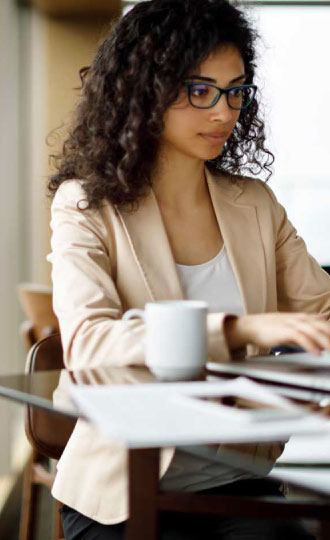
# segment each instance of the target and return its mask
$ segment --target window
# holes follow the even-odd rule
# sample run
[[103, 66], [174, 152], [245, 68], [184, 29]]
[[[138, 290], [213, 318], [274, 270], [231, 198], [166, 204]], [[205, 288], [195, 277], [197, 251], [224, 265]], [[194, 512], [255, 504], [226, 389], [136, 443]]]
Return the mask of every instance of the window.
[[330, 243], [326, 232], [330, 229], [330, 171], [329, 167], [330, 115], [329, 99], [330, 91], [330, 77], [328, 55], [330, 48], [330, 6], [260, 6], [252, 8], [259, 32], [264, 37], [259, 64], [259, 84], [263, 93], [266, 112], [267, 124], [270, 128], [269, 145], [276, 155], [275, 172], [269, 184], [287, 210], [289, 217], [305, 240], [310, 253], [323, 265], [330, 265]]

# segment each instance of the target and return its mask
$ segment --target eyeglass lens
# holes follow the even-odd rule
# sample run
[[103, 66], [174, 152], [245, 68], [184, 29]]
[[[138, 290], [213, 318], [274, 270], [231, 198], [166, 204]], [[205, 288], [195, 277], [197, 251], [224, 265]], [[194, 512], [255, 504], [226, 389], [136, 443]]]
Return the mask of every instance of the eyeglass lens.
[[[189, 93], [191, 104], [196, 107], [201, 108], [208, 108], [213, 106], [217, 101], [219, 94], [219, 90], [212, 86], [201, 83], [189, 84]], [[247, 107], [252, 101], [255, 89], [247, 87], [241, 87], [234, 87], [226, 94], [228, 105], [234, 109], [239, 109]]]

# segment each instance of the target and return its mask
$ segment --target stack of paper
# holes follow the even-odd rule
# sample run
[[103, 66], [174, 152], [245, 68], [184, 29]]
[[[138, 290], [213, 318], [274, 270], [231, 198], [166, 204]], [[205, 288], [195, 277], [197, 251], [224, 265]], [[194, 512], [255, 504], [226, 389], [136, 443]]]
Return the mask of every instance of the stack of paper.
[[[292, 405], [289, 401], [271, 392], [260, 385], [241, 377], [231, 381], [217, 382], [164, 383], [104, 386], [72, 386], [71, 395], [82, 415], [96, 425], [104, 435], [131, 448], [153, 447], [194, 444], [251, 442], [285, 440], [293, 434], [306, 434], [329, 433], [329, 422], [319, 416]], [[234, 396], [246, 400], [262, 402], [265, 406], [256, 410], [242, 410], [224, 406], [201, 398], [220, 398], [225, 396]]]

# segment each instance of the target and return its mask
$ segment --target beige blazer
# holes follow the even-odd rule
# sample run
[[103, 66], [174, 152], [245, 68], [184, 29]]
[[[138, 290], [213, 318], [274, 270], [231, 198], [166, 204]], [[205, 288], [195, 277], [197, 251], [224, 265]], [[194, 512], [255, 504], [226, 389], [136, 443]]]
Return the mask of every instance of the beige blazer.
[[[52, 205], [52, 253], [48, 256], [51, 263], [54, 294], [54, 310], [59, 320], [66, 366], [71, 369], [90, 368], [103, 365], [124, 366], [145, 363], [140, 341], [127, 331], [128, 325], [138, 336], [143, 337], [144, 325], [140, 320], [121, 321], [122, 313], [131, 308], [143, 308], [146, 302], [168, 299], [183, 299], [183, 293], [158, 205], [152, 190], [142, 201], [137, 211], [130, 213], [120, 210], [105, 202], [100, 210], [83, 210], [85, 197], [79, 181], [73, 180], [61, 184]], [[235, 185], [226, 177], [216, 178], [206, 171], [209, 189], [215, 212], [241, 293], [246, 314], [280, 311], [301, 311], [323, 314], [330, 318], [330, 278], [307, 252], [304, 242], [297, 234], [269, 187], [259, 180], [241, 179]], [[89, 424], [79, 421], [59, 463], [53, 490], [54, 497], [91, 518], [103, 523], [117, 523], [127, 518], [127, 499], [126, 450], [119, 447], [111, 447]], [[208, 314], [209, 354], [213, 361], [230, 361], [230, 355], [223, 332], [224, 313]], [[253, 445], [253, 455], [266, 457], [269, 461], [269, 470], [281, 451], [281, 444]], [[174, 450], [167, 447], [162, 453], [161, 476], [165, 473], [172, 459]], [[250, 346], [249, 352], [259, 352]]]

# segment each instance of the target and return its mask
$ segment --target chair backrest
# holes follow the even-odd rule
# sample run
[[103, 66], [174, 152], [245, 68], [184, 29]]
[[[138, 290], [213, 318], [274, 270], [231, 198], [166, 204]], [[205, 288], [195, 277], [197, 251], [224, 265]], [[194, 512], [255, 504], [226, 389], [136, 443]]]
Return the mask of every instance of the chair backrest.
[[18, 294], [23, 311], [27, 320], [21, 325], [21, 334], [27, 350], [36, 342], [48, 335], [58, 332], [59, 328], [58, 321], [53, 310], [52, 303], [52, 289], [46, 286], [32, 283], [22, 283], [18, 285]]
[[[25, 429], [27, 437], [33, 448], [43, 455], [56, 459], [59, 459], [66, 445], [75, 425], [75, 421], [56, 414], [51, 414], [41, 409], [27, 405], [25, 411]], [[26, 373], [34, 373], [40, 371], [62, 369], [64, 368], [63, 359], [63, 352], [59, 333], [46, 337], [34, 344], [28, 354], [26, 364]], [[49, 398], [52, 399], [53, 388], [49, 388]]]

